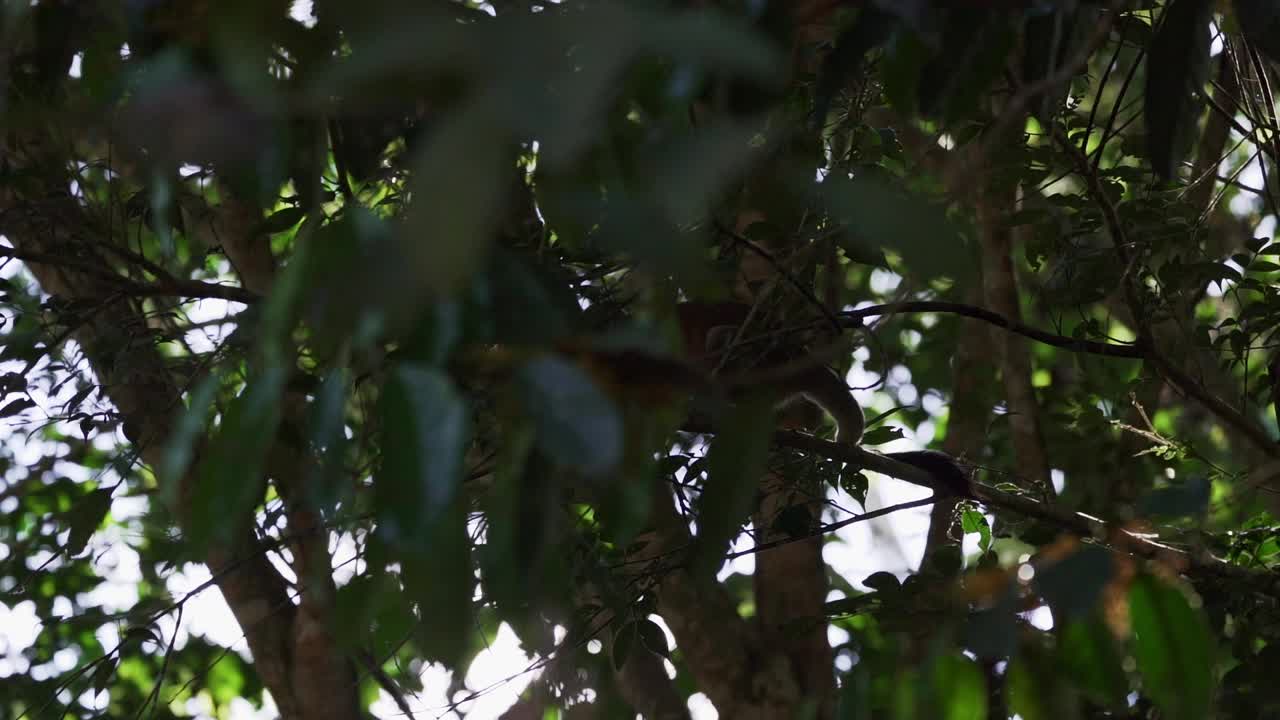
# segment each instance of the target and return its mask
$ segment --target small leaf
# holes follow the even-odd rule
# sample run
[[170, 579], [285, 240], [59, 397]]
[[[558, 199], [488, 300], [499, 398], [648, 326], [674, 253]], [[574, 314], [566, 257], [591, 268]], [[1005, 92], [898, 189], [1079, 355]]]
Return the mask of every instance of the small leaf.
[[4, 405], [0, 410], [0, 418], [12, 417], [21, 413], [35, 406], [34, 401], [26, 397], [16, 399]]
[[97, 387], [91, 384], [81, 388], [63, 405], [64, 409], [69, 409], [78, 408]]
[[1182, 591], [1151, 576], [1142, 576], [1134, 583], [1129, 594], [1131, 619], [1134, 635], [1134, 652], [1146, 691], [1169, 720], [1198, 720], [1209, 716], [1214, 680], [1213, 650], [1208, 624], [1200, 611], [1193, 609]]
[[879, 571], [866, 577], [862, 582], [862, 584], [877, 591], [884, 592], [892, 592], [901, 589], [901, 583], [897, 576], [891, 573], [884, 571]]
[[895, 426], [882, 425], [868, 430], [863, 436], [861, 443], [862, 445], [873, 446], [885, 444], [904, 437], [902, 429]]

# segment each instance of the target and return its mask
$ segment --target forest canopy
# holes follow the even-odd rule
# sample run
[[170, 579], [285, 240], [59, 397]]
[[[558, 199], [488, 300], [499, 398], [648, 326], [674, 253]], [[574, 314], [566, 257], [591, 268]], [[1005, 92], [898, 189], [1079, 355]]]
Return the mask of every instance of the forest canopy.
[[[103, 717], [462, 718], [852, 719], [1247, 718], [1280, 716], [1280, 403], [1278, 203], [1280, 0], [799, 0], [429, 0], [33, 0], [0, 7], [0, 695], [0, 720]], [[493, 681], [493, 647], [504, 642], [528, 660]], [[235, 621], [231, 637], [209, 630], [216, 612]]]

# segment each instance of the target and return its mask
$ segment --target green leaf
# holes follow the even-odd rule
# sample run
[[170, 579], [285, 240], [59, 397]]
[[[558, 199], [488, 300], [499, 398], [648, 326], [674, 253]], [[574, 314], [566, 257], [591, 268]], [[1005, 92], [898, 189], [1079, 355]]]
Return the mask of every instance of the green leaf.
[[200, 480], [194, 491], [190, 517], [186, 530], [197, 548], [212, 539], [223, 541], [238, 537], [252, 520], [253, 512], [262, 497], [265, 486], [265, 464], [268, 451], [277, 439], [276, 435], [281, 417], [281, 400], [287, 378], [286, 368], [272, 364], [249, 379], [243, 391], [225, 410], [217, 435], [211, 443], [207, 455], [202, 459]]
[[381, 530], [391, 541], [426, 550], [425, 540], [435, 522], [449, 513], [464, 474], [464, 456], [470, 437], [470, 419], [466, 403], [447, 376], [437, 369], [422, 365], [406, 363], [395, 367], [382, 391], [380, 402], [383, 442], [382, 464], [375, 483]]
[[1071, 676], [1079, 688], [1094, 701], [1114, 710], [1125, 708], [1129, 685], [1118, 649], [1109, 629], [1096, 613], [1090, 616], [1067, 621], [1061, 627], [1055, 662]]
[[471, 564], [470, 539], [467, 530], [468, 504], [459, 489], [464, 472], [464, 456], [470, 440], [470, 416], [465, 402], [446, 375], [432, 367], [403, 363], [393, 370], [380, 398], [383, 445], [382, 464], [374, 482], [380, 533], [398, 553], [406, 590], [416, 602], [421, 621], [415, 634], [426, 657], [457, 669], [470, 645], [472, 599], [475, 579]]
[[1208, 717], [1214, 682], [1213, 648], [1208, 624], [1200, 611], [1193, 609], [1183, 591], [1150, 576], [1142, 576], [1134, 583], [1129, 594], [1131, 619], [1134, 636], [1133, 648], [1145, 690], [1169, 720], [1197, 720]]
[[170, 434], [157, 473], [167, 501], [170, 505], [177, 500], [177, 493], [182, 477], [188, 470], [194, 455], [197, 438], [202, 436], [209, 419], [209, 412], [222, 381], [222, 370], [215, 367], [211, 373], [201, 380], [190, 394], [189, 403], [178, 417]]
[[1009, 711], [1024, 720], [1055, 720], [1066, 717], [1080, 717], [1074, 710], [1074, 697], [1058, 675], [1051, 671], [1040, 658], [1020, 656], [1010, 661], [1006, 681], [1006, 690], [1009, 701]]
[[690, 562], [693, 573], [703, 577], [715, 573], [720, 567], [730, 544], [753, 509], [759, 480], [766, 466], [773, 427], [773, 404], [761, 398], [752, 398], [739, 403], [724, 420], [708, 452], [708, 479], [697, 502], [697, 533]]
[[962, 515], [962, 529], [965, 534], [975, 533], [979, 534], [979, 547], [982, 552], [987, 552], [990, 548], [992, 540], [992, 530], [988, 519], [982, 512], [967, 508]]
[[274, 213], [266, 218], [262, 223], [258, 231], [265, 234], [276, 234], [284, 232], [294, 227], [306, 217], [306, 210], [299, 207], [288, 207]]
[[535, 423], [538, 447], [556, 462], [591, 475], [599, 475], [616, 466], [622, 456], [624, 433], [622, 417], [617, 407], [581, 367], [557, 356], [540, 356], [527, 361], [517, 372], [526, 412]]
[[1146, 66], [1146, 85], [1144, 99], [1144, 117], [1147, 129], [1147, 153], [1154, 170], [1165, 179], [1173, 178], [1193, 137], [1201, 107], [1196, 98], [1204, 83], [1210, 58], [1210, 24], [1214, 4], [1209, 0], [1170, 0], [1148, 47]]
[[346, 404], [350, 375], [346, 368], [336, 368], [328, 373], [310, 407], [309, 422], [309, 437], [312, 449], [318, 454], [313, 468], [314, 476], [308, 487], [313, 495], [313, 500], [320, 508], [331, 508], [338, 501], [343, 484], [345, 455], [348, 444], [346, 433]]
[[68, 556], [73, 557], [80, 554], [93, 534], [99, 527], [112, 507], [112, 488], [99, 488], [80, 499], [68, 514], [67, 519], [70, 530], [65, 549]]
[[464, 500], [459, 497], [445, 507], [439, 509], [429, 521], [423, 523], [425, 528], [414, 533], [418, 542], [400, 547], [401, 572], [406, 590], [418, 607], [420, 623], [415, 630], [415, 636], [426, 659], [441, 662], [451, 669], [461, 670], [466, 653], [471, 649], [471, 635], [474, 629], [472, 600], [475, 582], [467, 524], [468, 509]]
[[948, 720], [982, 720], [986, 718], [988, 701], [985, 680], [977, 664], [967, 657], [955, 654], [945, 654], [937, 657], [933, 664], [931, 676], [934, 695], [940, 704], [941, 718]]

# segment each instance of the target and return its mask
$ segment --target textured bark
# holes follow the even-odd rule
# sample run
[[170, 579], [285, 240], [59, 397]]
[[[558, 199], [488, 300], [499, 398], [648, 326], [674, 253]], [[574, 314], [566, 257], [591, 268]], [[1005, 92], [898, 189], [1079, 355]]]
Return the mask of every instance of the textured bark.
[[[757, 554], [755, 571], [752, 578], [757, 622], [765, 648], [781, 652], [804, 699], [816, 702], [817, 720], [833, 717], [835, 708], [834, 656], [827, 635], [827, 622], [823, 610], [828, 590], [826, 567], [822, 554], [823, 538], [819, 536], [783, 544]], [[759, 480], [760, 504], [752, 519], [757, 543], [769, 543], [788, 539], [786, 532], [775, 528], [777, 518], [791, 507], [802, 508], [809, 518], [810, 527], [818, 526], [824, 506], [822, 489], [816, 482], [769, 471]], [[779, 269], [759, 253], [745, 252], [739, 262], [737, 297], [744, 302], [769, 302], [770, 298], [761, 299], [756, 288], [780, 287]], [[782, 424], [795, 427], [813, 426], [819, 417], [809, 406], [801, 404], [783, 413]], [[739, 213], [736, 230], [741, 236], [750, 224], [763, 218], [758, 211], [747, 209]]]
[[[689, 711], [673, 682], [668, 676], [661, 656], [636, 643], [631, 648], [622, 666], [614, 668], [614, 680], [620, 695], [643, 718], [656, 720], [687, 720]], [[595, 587], [588, 583], [584, 583], [577, 588], [577, 601], [580, 608], [594, 606], [602, 608], [593, 618], [591, 634], [601, 641], [604, 655], [612, 658], [617, 619], [614, 613], [606, 608]]]
[[[44, 188], [19, 195], [9, 187], [0, 194], [0, 231], [22, 252], [51, 260], [25, 263], [45, 292], [68, 301], [83, 301], [89, 309], [71, 335], [83, 349], [104, 390], [123, 418], [124, 431], [145, 463], [157, 468], [163, 459], [165, 437], [182, 407], [181, 389], [145, 332], [147, 325], [141, 306], [121, 293], [102, 248], [115, 241], [91, 221], [81, 205], [65, 192], [66, 182], [44, 173]], [[249, 534], [236, 543], [211, 543], [205, 559], [219, 588], [245, 634], [259, 673], [284, 717], [342, 720], [359, 717], [360, 705], [353, 671], [332, 640], [331, 620], [324, 607], [308, 601], [310, 588], [302, 587], [302, 601], [295, 606], [287, 582], [271, 564], [261, 543]], [[58, 164], [42, 154], [40, 137], [13, 138], [5, 153], [10, 167], [57, 168]], [[173, 511], [183, 524], [196, 509], [191, 506], [205, 445], [197, 441], [191, 467], [177, 482]], [[298, 567], [300, 579], [320, 574], [302, 565]], [[314, 560], [314, 553], [294, 553]]]
[[681, 564], [682, 556], [691, 539], [683, 520], [675, 511], [669, 493], [656, 493], [653, 505], [654, 530], [641, 537], [627, 567], [634, 573], [640, 589], [652, 589], [656, 594], [658, 610], [672, 632], [698, 686], [714, 704], [720, 717], [750, 720], [781, 720], [794, 718], [804, 698], [786, 657], [761, 641], [761, 635], [752, 624], [742, 619], [727, 592], [712, 578], [696, 578]]
[[[1026, 341], [1009, 333], [995, 336], [995, 348], [1005, 393], [1016, 467], [1019, 475], [1035, 483], [1047, 493], [1053, 493], [1050, 477], [1050, 468], [1041, 430], [1039, 407], [1032, 384], [1033, 369], [1029, 350]], [[1012, 258], [1014, 250], [1014, 233], [1005, 220], [1006, 215], [1014, 209], [1016, 201], [1014, 187], [997, 190], [989, 187], [980, 199], [977, 210], [983, 260], [983, 284], [987, 306], [1014, 322], [1021, 322], [1018, 287]]]
[[[329, 548], [329, 533], [318, 510], [309, 502], [308, 479], [316, 476], [314, 456], [282, 437], [278, 438], [268, 457], [268, 474], [274, 482], [286, 506], [293, 568], [297, 581], [297, 610], [292, 629], [292, 683], [304, 717], [343, 717], [360, 706], [345, 708], [333, 702], [330, 688], [356, 688], [354, 661], [339, 647], [335, 633], [335, 607], [336, 591]], [[271, 292], [276, 266], [268, 238], [259, 231], [262, 213], [225, 191], [226, 200], [213, 212], [211, 223], [220, 229], [221, 245], [240, 277], [243, 286], [263, 298]], [[288, 390], [283, 399], [282, 428], [305, 428], [307, 399], [301, 392]]]
[[[989, 409], [989, 405], [984, 399], [984, 379], [992, 361], [990, 354], [993, 331], [982, 323], [972, 320], [960, 320], [963, 328], [955, 352], [952, 370], [953, 384], [947, 424], [947, 434], [943, 442], [942, 450], [955, 458], [975, 458], [984, 445]], [[936, 502], [932, 510], [923, 563], [927, 562], [937, 548], [960, 539], [949, 535], [953, 513], [958, 502], [957, 498], [945, 498]], [[982, 292], [976, 288], [971, 293], [970, 301], [979, 305]]]

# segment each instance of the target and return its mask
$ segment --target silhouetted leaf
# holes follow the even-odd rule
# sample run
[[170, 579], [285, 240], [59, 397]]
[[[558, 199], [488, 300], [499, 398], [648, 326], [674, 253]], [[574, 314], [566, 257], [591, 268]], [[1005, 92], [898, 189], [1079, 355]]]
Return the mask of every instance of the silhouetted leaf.
[[68, 522], [70, 531], [66, 546], [67, 555], [74, 557], [84, 550], [86, 544], [111, 509], [112, 501], [112, 488], [99, 488], [77, 501], [77, 504], [68, 515]]
[[0, 410], [0, 418], [12, 417], [21, 413], [28, 409], [35, 407], [35, 403], [31, 399], [23, 397], [13, 400], [3, 406]]
[[1209, 61], [1210, 35], [1213, 3], [1209, 0], [1171, 0], [1166, 6], [1160, 23], [1148, 46], [1146, 86], [1144, 100], [1144, 117], [1147, 129], [1148, 156], [1156, 172], [1166, 179], [1173, 177], [1191, 141], [1198, 119], [1200, 105], [1195, 99], [1204, 81]]
[[893, 592], [901, 589], [901, 583], [897, 576], [891, 573], [884, 571], [880, 571], [867, 576], [863, 581], [864, 585], [877, 591], [884, 592]]
[[637, 626], [638, 635], [645, 648], [654, 653], [666, 658], [670, 658], [670, 651], [664, 631], [653, 621], [648, 618], [638, 621]]

